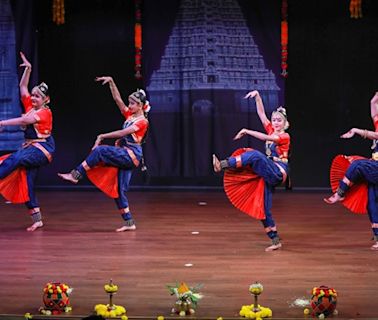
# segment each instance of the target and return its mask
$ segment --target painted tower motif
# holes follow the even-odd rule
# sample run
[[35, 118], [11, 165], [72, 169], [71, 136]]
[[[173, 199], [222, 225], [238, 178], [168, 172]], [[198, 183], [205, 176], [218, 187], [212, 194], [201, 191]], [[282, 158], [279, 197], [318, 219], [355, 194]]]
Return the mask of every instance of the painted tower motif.
[[[21, 113], [21, 109], [19, 95], [18, 77], [16, 69], [16, 47], [14, 25], [10, 2], [9, 0], [2, 0], [0, 3], [0, 120], [19, 116]], [[7, 126], [0, 134], [0, 151], [4, 150], [9, 151], [18, 149], [23, 141], [23, 133], [18, 127], [12, 126]]]
[[150, 100], [154, 107], [154, 112], [169, 112], [188, 111], [206, 113], [210, 111], [215, 112], [230, 112], [255, 110], [255, 106], [249, 101], [242, 99], [248, 90], [260, 90], [267, 112], [277, 108], [279, 87], [272, 71], [267, 69], [263, 58], [250, 32], [237, 0], [182, 0], [173, 30], [160, 63], [160, 68], [153, 72], [147, 89], [150, 95]]

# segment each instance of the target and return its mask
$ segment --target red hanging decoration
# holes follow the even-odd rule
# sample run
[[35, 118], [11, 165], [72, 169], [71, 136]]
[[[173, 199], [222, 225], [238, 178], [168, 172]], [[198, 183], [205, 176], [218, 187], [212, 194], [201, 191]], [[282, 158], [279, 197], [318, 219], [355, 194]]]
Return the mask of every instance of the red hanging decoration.
[[350, 12], [350, 17], [355, 19], [362, 18], [362, 0], [350, 0], [350, 4], [349, 8]]
[[53, 17], [52, 18], [53, 22], [57, 25], [61, 25], [65, 23], [65, 5], [64, 0], [53, 0], [52, 7], [52, 13]]
[[135, 26], [134, 31], [135, 53], [135, 78], [139, 80], [142, 79], [142, 33], [141, 14], [142, 16], [141, 9], [141, 4], [142, 0], [135, 0]]
[[288, 5], [287, 0], [282, 0], [281, 15], [281, 75], [286, 78], [288, 75], [288, 20], [287, 22], [288, 12], [287, 14]]

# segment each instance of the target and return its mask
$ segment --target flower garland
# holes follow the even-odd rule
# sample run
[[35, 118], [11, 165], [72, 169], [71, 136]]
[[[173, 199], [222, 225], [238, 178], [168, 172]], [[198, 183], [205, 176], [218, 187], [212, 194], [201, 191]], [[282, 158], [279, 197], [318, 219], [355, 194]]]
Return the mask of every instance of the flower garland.
[[142, 16], [141, 9], [141, 0], [135, 0], [135, 25], [134, 32], [135, 54], [135, 78], [141, 81], [142, 77], [142, 33], [141, 14]]
[[257, 309], [258, 307], [259, 311], [255, 312], [255, 305], [253, 304], [249, 305], [243, 305], [239, 313], [240, 316], [250, 319], [261, 319], [263, 318], [272, 317], [272, 311], [270, 308], [262, 307], [261, 305], [257, 305]]
[[99, 304], [95, 305], [94, 309], [97, 315], [102, 316], [105, 318], [113, 318], [123, 316], [123, 319], [127, 320], [127, 316], [125, 316], [126, 310], [124, 307], [115, 305], [113, 304], [111, 307], [108, 303], [107, 305], [102, 304]]
[[52, 19], [56, 24], [57, 25], [61, 25], [65, 23], [65, 5], [64, 0], [53, 0], [52, 10], [53, 15], [53, 19]]
[[312, 295], [318, 299], [324, 296], [326, 297], [331, 296], [337, 297], [337, 293], [335, 289], [326, 287], [324, 286], [320, 286], [322, 287], [314, 287], [312, 291]]
[[352, 18], [359, 19], [357, 18], [362, 18], [362, 0], [350, 0], [350, 7], [349, 5], [350, 17]]
[[288, 75], [288, 24], [287, 18], [288, 14], [287, 12], [288, 6], [287, 0], [282, 0], [281, 15], [281, 74], [285, 79]]

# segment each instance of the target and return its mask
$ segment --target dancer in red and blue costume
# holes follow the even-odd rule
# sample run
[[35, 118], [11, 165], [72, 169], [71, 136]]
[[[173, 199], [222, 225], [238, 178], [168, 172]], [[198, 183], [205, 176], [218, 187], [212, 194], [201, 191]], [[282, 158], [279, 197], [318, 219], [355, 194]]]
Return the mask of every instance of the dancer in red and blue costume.
[[[73, 183], [77, 183], [85, 174], [98, 188], [114, 199], [124, 221], [124, 225], [115, 231], [119, 232], [127, 231], [136, 229], [136, 225], [130, 210], [126, 191], [128, 190], [133, 169], [138, 167], [143, 157], [142, 148], [148, 129], [149, 123], [147, 117], [150, 107], [146, 97], [144, 90], [138, 90], [129, 95], [128, 100], [128, 106], [123, 101], [119, 91], [112, 77], [106, 76], [96, 77], [96, 80], [109, 85], [113, 98], [125, 119], [122, 129], [98, 135], [91, 152], [83, 162], [69, 173], [58, 173], [60, 177]], [[104, 145], [100, 145], [104, 139], [117, 139], [114, 146]]]
[[[234, 138], [236, 140], [248, 135], [261, 140], [266, 141], [266, 154], [246, 147], [242, 152], [238, 152], [233, 156], [221, 161], [213, 154], [213, 161], [214, 171], [219, 173], [222, 169], [226, 169], [225, 177], [227, 172], [234, 172], [238, 176], [238, 171], [228, 170], [227, 169], [250, 168], [256, 176], [253, 183], [258, 190], [254, 192], [253, 199], [249, 199], [251, 205], [247, 208], [242, 208], [243, 203], [238, 207], [233, 200], [231, 194], [228, 195], [232, 203], [245, 213], [261, 220], [267, 235], [271, 239], [272, 244], [264, 250], [269, 251], [273, 251], [281, 248], [282, 244], [279, 237], [276, 225], [271, 212], [272, 204], [272, 193], [274, 187], [285, 182], [289, 172], [288, 158], [288, 154], [290, 146], [290, 135], [284, 131], [289, 127], [285, 108], [280, 107], [272, 113], [271, 120], [267, 118], [262, 100], [259, 91], [255, 90], [248, 93], [244, 98], [255, 98], [258, 115], [265, 129], [266, 133], [245, 129], [240, 130]], [[240, 196], [245, 197], [241, 194], [246, 189], [240, 190]], [[235, 179], [240, 180], [238, 177]]]
[[53, 121], [51, 109], [47, 105], [50, 101], [48, 90], [48, 86], [43, 82], [33, 88], [30, 95], [28, 87], [32, 67], [30, 63], [21, 51], [22, 64], [20, 66], [25, 68], [20, 83], [20, 94], [25, 113], [20, 117], [0, 121], [0, 128], [7, 126], [22, 126], [24, 130], [25, 141], [19, 150], [11, 154], [6, 155], [0, 158], [0, 193], [8, 200], [13, 203], [24, 203], [29, 210], [33, 223], [26, 231], [34, 231], [43, 226], [41, 211], [38, 201], [35, 194], [35, 183], [39, 168], [51, 162], [53, 154], [55, 150], [55, 143], [51, 134]]
[[[340, 155], [335, 158], [334, 162], [344, 159], [348, 159], [346, 170], [343, 177], [336, 186], [333, 195], [323, 200], [327, 203], [332, 204], [338, 202], [342, 202], [347, 208], [356, 213], [368, 213], [369, 218], [371, 225], [373, 234], [373, 238], [375, 242], [371, 247], [372, 250], [378, 250], [378, 92], [376, 92], [370, 102], [371, 110], [371, 117], [373, 121], [375, 130], [373, 131], [365, 129], [353, 128], [340, 137], [348, 140], [357, 134], [365, 139], [373, 140], [372, 149], [372, 156], [370, 159], [354, 156], [344, 156]], [[335, 170], [331, 169], [331, 180]], [[363, 183], [368, 188], [362, 188]]]

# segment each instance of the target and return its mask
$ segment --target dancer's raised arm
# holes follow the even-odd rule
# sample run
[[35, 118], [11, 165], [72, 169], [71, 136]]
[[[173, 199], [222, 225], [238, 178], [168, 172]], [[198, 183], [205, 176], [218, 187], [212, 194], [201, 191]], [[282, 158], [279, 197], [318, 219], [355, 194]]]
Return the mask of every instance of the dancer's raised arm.
[[29, 81], [32, 67], [30, 62], [27, 59], [23, 52], [20, 52], [20, 55], [23, 62], [20, 65], [20, 67], [24, 67], [25, 68], [19, 84], [20, 92], [20, 96], [23, 97], [30, 95], [28, 88]]
[[250, 91], [244, 98], [248, 99], [249, 98], [255, 98], [257, 111], [259, 117], [263, 125], [265, 126], [269, 121], [266, 115], [264, 106], [262, 100], [262, 99], [258, 91], [256, 90], [252, 91]]
[[108, 76], [100, 76], [102, 77], [97, 77], [96, 76], [95, 81], [100, 82], [104, 85], [108, 83], [111, 91], [112, 96], [118, 107], [121, 112], [124, 112], [128, 110], [128, 108], [127, 106], [122, 99], [121, 95], [112, 77]]
[[373, 120], [373, 122], [378, 121], [378, 93], [377, 91], [371, 100], [371, 116]]

